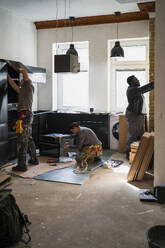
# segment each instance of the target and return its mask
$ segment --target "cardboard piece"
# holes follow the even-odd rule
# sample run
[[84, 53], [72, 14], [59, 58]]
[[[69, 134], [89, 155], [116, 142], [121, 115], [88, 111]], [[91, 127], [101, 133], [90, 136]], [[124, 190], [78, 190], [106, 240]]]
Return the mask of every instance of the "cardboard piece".
[[118, 150], [120, 153], [124, 153], [126, 148], [126, 144], [128, 129], [128, 125], [125, 115], [120, 115], [119, 118], [119, 141]]

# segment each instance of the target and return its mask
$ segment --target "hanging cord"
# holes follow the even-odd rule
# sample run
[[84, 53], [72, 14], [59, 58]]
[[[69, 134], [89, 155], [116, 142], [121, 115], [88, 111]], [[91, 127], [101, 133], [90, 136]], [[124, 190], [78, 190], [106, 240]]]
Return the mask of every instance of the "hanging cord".
[[118, 11], [119, 12], [114, 12], [116, 17], [117, 17], [117, 41], [118, 39], [118, 24], [120, 16], [120, 12]]
[[118, 39], [118, 21], [117, 23], [117, 41]]
[[74, 21], [74, 17], [73, 17], [70, 15], [71, 11], [71, 9], [70, 0], [69, 1], [69, 18], [71, 29], [71, 44], [73, 41], [73, 29], [72, 22]]
[[72, 38], [71, 42], [73, 43], [73, 24], [72, 27]]
[[69, 17], [71, 28], [72, 28], [72, 32], [71, 43], [73, 43], [73, 22], [75, 21], [75, 17], [71, 16]]
[[57, 44], [58, 40], [58, 30], [57, 32], [58, 24], [58, 19], [57, 21], [58, 15], [58, 0], [56, 0], [56, 54], [58, 54], [58, 48]]
[[65, 1], [65, 20], [66, 18], [66, 0]]

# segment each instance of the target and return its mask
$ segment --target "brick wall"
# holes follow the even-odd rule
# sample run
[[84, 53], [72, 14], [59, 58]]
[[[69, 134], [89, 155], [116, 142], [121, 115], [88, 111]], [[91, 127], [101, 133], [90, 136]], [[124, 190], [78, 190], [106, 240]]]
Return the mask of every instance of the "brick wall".
[[[155, 18], [151, 18], [149, 22], [149, 32], [150, 36], [149, 53], [149, 59], [150, 63], [149, 70], [149, 82], [154, 81], [154, 74], [155, 58], [154, 54], [155, 44]], [[149, 124], [149, 132], [154, 131], [154, 90], [150, 92], [149, 99]]]

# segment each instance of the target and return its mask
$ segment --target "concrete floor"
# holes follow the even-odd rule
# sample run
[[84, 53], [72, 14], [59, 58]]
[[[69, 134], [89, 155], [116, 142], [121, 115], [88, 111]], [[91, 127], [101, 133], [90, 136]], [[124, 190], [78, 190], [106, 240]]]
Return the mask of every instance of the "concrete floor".
[[[138, 200], [139, 188], [152, 188], [153, 179], [148, 176], [144, 182], [131, 184], [127, 183], [126, 178], [128, 170], [128, 163], [124, 163], [115, 169], [109, 169], [99, 168], [93, 172], [83, 185], [76, 185], [61, 183], [42, 181], [30, 179], [12, 178], [12, 183], [11, 187], [14, 195], [20, 208], [24, 213], [28, 214], [29, 218], [32, 223], [30, 227], [32, 240], [28, 247], [33, 248], [47, 248], [45, 247], [54, 248], [135, 248], [148, 247], [146, 236], [146, 232], [149, 227], [158, 224], [165, 224], [164, 221], [165, 206], [155, 203], [143, 203]], [[13, 247], [23, 248], [28, 246], [19, 243]]]

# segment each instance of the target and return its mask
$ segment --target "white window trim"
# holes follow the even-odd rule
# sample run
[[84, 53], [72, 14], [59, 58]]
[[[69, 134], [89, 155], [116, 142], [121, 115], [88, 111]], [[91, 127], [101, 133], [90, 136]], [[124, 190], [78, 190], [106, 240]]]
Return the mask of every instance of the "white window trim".
[[[62, 73], [54, 73], [53, 71], [53, 79], [55, 83], [56, 81], [56, 85], [57, 95], [56, 93], [57, 99], [57, 110], [62, 111], [88, 111], [89, 109], [89, 60], [87, 65], [88, 79], [88, 102], [87, 106], [67, 106], [67, 107], [63, 105], [63, 91], [61, 86], [60, 85], [61, 81], [62, 83]], [[54, 43], [53, 46], [52, 50], [53, 52], [53, 59], [55, 54], [63, 54], [63, 50], [65, 49], [65, 50], [69, 49], [70, 44], [71, 42], [66, 42], [62, 43]], [[80, 42], [72, 42], [74, 44], [76, 49], [81, 49], [88, 48], [89, 50], [89, 41], [84, 41]], [[78, 73], [84, 73], [84, 71], [83, 70]], [[54, 58], [53, 60], [53, 69], [54, 67]], [[88, 56], [89, 58], [89, 53]], [[80, 66], [81, 68], [81, 65]], [[85, 71], [86, 73], [86, 70]]]

